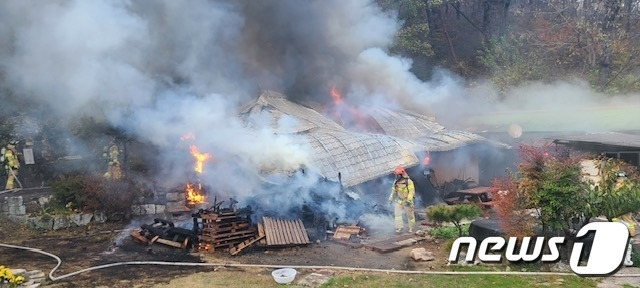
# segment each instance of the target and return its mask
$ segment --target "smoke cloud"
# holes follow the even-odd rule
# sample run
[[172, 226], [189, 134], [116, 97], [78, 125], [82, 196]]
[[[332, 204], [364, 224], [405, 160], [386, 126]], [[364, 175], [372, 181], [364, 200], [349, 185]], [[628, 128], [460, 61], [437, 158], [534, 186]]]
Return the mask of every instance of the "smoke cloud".
[[[308, 192], [314, 188], [327, 198], [336, 198], [339, 190], [323, 188], [317, 176], [295, 176], [291, 189], [282, 189], [276, 198], [268, 198], [273, 191], [259, 187], [262, 180], [257, 175], [264, 171], [294, 171], [304, 165], [313, 169], [309, 149], [294, 135], [278, 135], [267, 124], [250, 130], [236, 117], [239, 106], [256, 96], [260, 88], [285, 92], [292, 101], [330, 103], [329, 88], [337, 86], [351, 105], [365, 109], [373, 106], [398, 107], [435, 115], [447, 123], [453, 123], [471, 111], [496, 111], [522, 107], [540, 107], [539, 103], [552, 103], [551, 107], [560, 107], [557, 95], [576, 95], [562, 98], [567, 104], [582, 103], [601, 98], [582, 83], [531, 84], [513, 89], [506, 94], [515, 96], [503, 101], [489, 84], [469, 89], [464, 80], [445, 70], [437, 70], [431, 81], [421, 81], [411, 71], [411, 60], [392, 55], [388, 51], [400, 26], [394, 15], [381, 10], [374, 1], [358, 0], [298, 1], [294, 0], [236, 1], [218, 0], [170, 1], [105, 1], [55, 0], [44, 3], [32, 1], [7, 1], [0, 3], [0, 84], [13, 95], [46, 106], [48, 114], [64, 123], [88, 114], [159, 148], [158, 162], [163, 180], [169, 185], [178, 185], [191, 170], [192, 159], [186, 154], [187, 144], [195, 144], [204, 152], [211, 152], [213, 160], [206, 164], [203, 182], [215, 183], [217, 190], [247, 199], [261, 193], [264, 203], [293, 206], [312, 201]], [[347, 218], [347, 207], [332, 204], [318, 209]], [[197, 136], [190, 143], [181, 143], [179, 137], [190, 132]], [[291, 119], [283, 119], [281, 125], [291, 125]]]

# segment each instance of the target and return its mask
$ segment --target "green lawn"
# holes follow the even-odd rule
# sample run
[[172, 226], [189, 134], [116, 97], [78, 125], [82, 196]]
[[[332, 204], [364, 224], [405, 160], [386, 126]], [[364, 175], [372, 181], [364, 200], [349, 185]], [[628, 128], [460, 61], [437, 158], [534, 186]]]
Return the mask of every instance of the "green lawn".
[[371, 274], [369, 275], [361, 275], [349, 277], [335, 277], [321, 287], [325, 288], [334, 287], [347, 288], [364, 287], [461, 287], [470, 288], [477, 287], [536, 287], [540, 286], [555, 287], [596, 287], [596, 282], [588, 278], [582, 278], [575, 276], [528, 276], [506, 275], [391, 275]]

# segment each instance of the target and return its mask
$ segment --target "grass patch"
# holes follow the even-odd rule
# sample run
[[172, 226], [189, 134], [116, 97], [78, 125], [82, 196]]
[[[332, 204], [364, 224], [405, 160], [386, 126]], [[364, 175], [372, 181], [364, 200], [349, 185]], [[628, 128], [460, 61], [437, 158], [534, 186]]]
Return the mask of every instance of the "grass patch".
[[360, 275], [353, 277], [336, 277], [320, 287], [328, 288], [333, 287], [347, 287], [351, 288], [364, 287], [463, 287], [467, 288], [480, 287], [529, 287], [541, 285], [553, 287], [557, 286], [568, 287], [596, 287], [597, 283], [589, 278], [582, 278], [575, 276], [530, 276], [508, 275]]
[[[428, 234], [436, 238], [445, 239], [454, 239], [459, 237], [457, 228], [454, 226], [440, 226], [442, 227], [437, 227], [430, 230], [429, 230]], [[469, 235], [469, 229], [470, 225], [468, 224], [462, 224], [461, 226], [463, 234], [463, 236]]]

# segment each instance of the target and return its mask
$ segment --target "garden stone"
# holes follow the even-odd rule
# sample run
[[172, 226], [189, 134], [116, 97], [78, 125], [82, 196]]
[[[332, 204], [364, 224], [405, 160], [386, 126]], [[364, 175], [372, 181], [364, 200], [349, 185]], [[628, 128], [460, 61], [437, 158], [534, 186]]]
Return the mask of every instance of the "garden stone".
[[7, 203], [9, 207], [16, 206], [22, 206], [23, 204], [23, 197], [21, 196], [14, 196], [12, 197], [5, 197]]
[[24, 224], [28, 224], [30, 217], [29, 219], [29, 215], [8, 215], [9, 220], [10, 220], [15, 223]]
[[142, 206], [145, 212], [145, 214], [150, 215], [156, 214], [156, 206], [153, 204], [147, 204]]
[[50, 198], [48, 197], [39, 197], [37, 201], [39, 205], [43, 207], [50, 202]]
[[96, 212], [95, 214], [94, 212], [93, 220], [98, 223], [105, 223], [107, 220], [106, 214], [102, 212]]
[[155, 210], [156, 214], [163, 214], [165, 211], [166, 206], [164, 205], [155, 205]]
[[24, 269], [10, 269], [12, 274], [16, 276], [21, 276], [22, 274], [26, 273], [26, 270]]
[[70, 227], [70, 222], [67, 216], [59, 216], [55, 218], [54, 217], [53, 230], [58, 230], [68, 228]]
[[146, 213], [142, 205], [132, 205], [131, 208], [132, 214], [135, 215], [145, 215]]
[[75, 225], [80, 226], [84, 226], [89, 224], [92, 219], [94, 215], [90, 213], [80, 213], [72, 216], [71, 220]]
[[54, 219], [47, 215], [39, 217], [37, 217], [33, 218], [33, 227], [37, 229], [46, 230], [51, 230], [53, 227], [54, 223]]
[[410, 257], [414, 259], [416, 261], [430, 261], [435, 260], [435, 258], [432, 254], [431, 252], [427, 252], [425, 248], [413, 248], [410, 253]]
[[186, 198], [185, 193], [167, 193], [166, 196], [167, 201], [178, 201], [185, 200]]
[[12, 215], [22, 215], [26, 214], [26, 206], [22, 205], [23, 206], [9, 206], [9, 214]]

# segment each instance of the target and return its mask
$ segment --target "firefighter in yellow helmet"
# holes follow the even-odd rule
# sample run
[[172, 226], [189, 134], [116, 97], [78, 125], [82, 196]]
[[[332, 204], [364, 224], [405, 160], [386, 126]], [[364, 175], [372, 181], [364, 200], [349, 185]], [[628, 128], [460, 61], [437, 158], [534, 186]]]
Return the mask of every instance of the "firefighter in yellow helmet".
[[6, 147], [6, 148], [2, 149], [2, 156], [5, 170], [7, 174], [7, 180], [5, 190], [9, 190], [14, 189], [14, 182], [17, 178], [18, 172], [19, 167], [20, 169], [20, 164], [18, 158], [18, 153], [16, 149], [16, 145], [18, 144], [18, 141], [13, 141], [12, 139]]
[[399, 166], [394, 169], [395, 180], [388, 200], [394, 204], [394, 212], [396, 233], [401, 233], [404, 225], [403, 216], [403, 211], [405, 212], [408, 220], [408, 232], [413, 233], [415, 223], [414, 202], [415, 189], [413, 181], [409, 177], [403, 167]]
[[107, 171], [104, 175], [106, 179], [117, 180], [122, 177], [122, 172], [119, 160], [119, 148], [114, 139], [105, 151], [103, 156], [108, 159], [108, 164]]
[[[628, 228], [630, 237], [633, 238], [635, 235], [635, 221], [631, 213], [628, 213], [612, 219], [613, 222], [620, 222], [624, 224]], [[620, 171], [616, 173], [616, 184], [615, 189], [617, 190], [624, 186], [627, 178], [625, 171]], [[624, 263], [625, 266], [633, 266], [633, 263], [631, 259], [632, 249], [632, 245], [631, 241], [629, 241], [626, 252]]]

